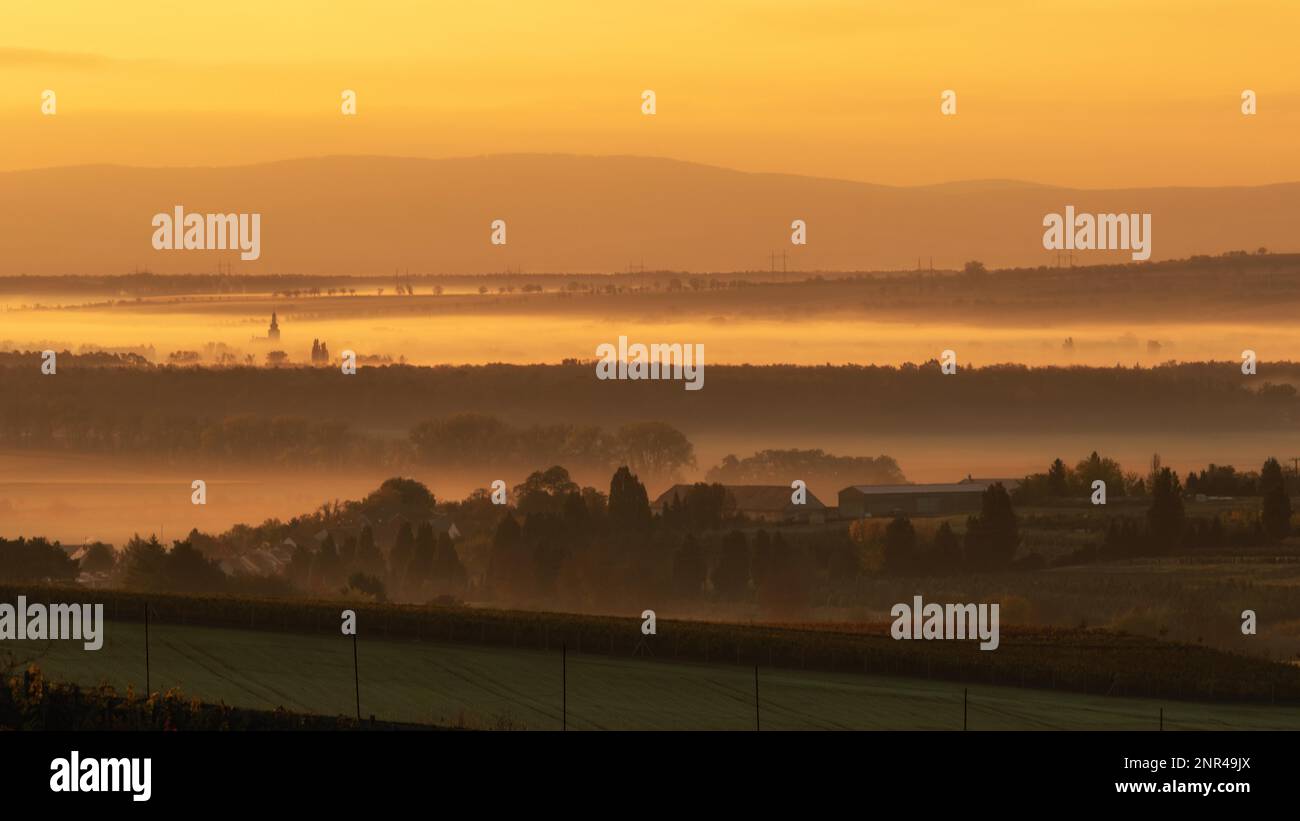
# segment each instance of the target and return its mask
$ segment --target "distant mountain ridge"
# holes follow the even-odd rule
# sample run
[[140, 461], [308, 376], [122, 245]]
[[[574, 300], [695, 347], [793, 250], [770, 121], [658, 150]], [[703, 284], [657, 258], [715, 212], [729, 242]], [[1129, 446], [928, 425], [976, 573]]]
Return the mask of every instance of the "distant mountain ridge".
[[[635, 268], [695, 271], [780, 270], [854, 270], [958, 267], [978, 258], [988, 266], [1056, 265], [1056, 253], [1042, 249], [1043, 217], [1072, 205], [1081, 213], [1152, 213], [1153, 261], [1242, 249], [1296, 250], [1295, 229], [1300, 222], [1300, 182], [1249, 187], [1083, 190], [1009, 180], [987, 180], [904, 187], [782, 174], [745, 172], [694, 163], [650, 157], [511, 154], [445, 159], [345, 156], [287, 160], [237, 167], [152, 168], [94, 165], [0, 172], [0, 200], [7, 218], [0, 224], [0, 274], [112, 274], [145, 269], [161, 273], [209, 272], [228, 262], [234, 273], [391, 274], [397, 269], [420, 273], [599, 272]], [[189, 213], [261, 213], [261, 257], [247, 263], [230, 251], [157, 251], [151, 246], [152, 216], [180, 204]], [[1127, 252], [1075, 251], [1076, 264], [1128, 261]], [[798, 218], [807, 222], [807, 246], [791, 245], [791, 223]], [[507, 245], [490, 244], [491, 222], [506, 220]]]

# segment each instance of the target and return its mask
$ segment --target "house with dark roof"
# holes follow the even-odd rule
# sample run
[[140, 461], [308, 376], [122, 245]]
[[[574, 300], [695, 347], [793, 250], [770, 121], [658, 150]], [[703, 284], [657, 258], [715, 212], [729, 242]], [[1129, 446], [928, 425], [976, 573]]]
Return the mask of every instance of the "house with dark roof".
[[840, 518], [860, 518], [903, 514], [910, 516], [936, 516], [977, 512], [981, 509], [982, 497], [986, 488], [1000, 481], [1009, 492], [1019, 483], [1015, 480], [977, 479], [969, 477], [956, 483], [882, 485], [856, 485], [842, 489], [838, 495]]
[[[820, 524], [825, 521], [827, 510], [825, 506], [811, 491], [807, 491], [804, 504], [795, 504], [792, 500], [793, 488], [781, 485], [725, 485], [730, 508], [750, 519], [768, 522], [799, 522]], [[676, 484], [664, 491], [652, 504], [652, 510], [661, 515], [675, 497], [684, 499], [692, 484]]]

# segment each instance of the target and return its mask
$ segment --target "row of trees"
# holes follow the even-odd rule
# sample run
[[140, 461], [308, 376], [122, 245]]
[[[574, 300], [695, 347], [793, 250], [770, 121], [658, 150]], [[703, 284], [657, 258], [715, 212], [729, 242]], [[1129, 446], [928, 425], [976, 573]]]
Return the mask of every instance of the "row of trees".
[[37, 579], [47, 579], [59, 581], [72, 581], [78, 576], [79, 566], [57, 543], [52, 543], [44, 538], [24, 538], [10, 539], [0, 538], [0, 581], [19, 581]]
[[[1094, 482], [1101, 479], [1105, 484], [1108, 498], [1149, 497], [1163, 468], [1159, 454], [1153, 455], [1147, 474], [1125, 472], [1117, 461], [1094, 452], [1071, 467], [1058, 457], [1045, 472], [1028, 475], [1017, 488], [1013, 495], [1018, 503], [1038, 503], [1069, 498], [1086, 499], [1092, 495]], [[1189, 471], [1184, 483], [1178, 483], [1177, 474], [1171, 476], [1181, 491], [1189, 495], [1202, 494], [1211, 496], [1248, 497], [1266, 496], [1270, 490], [1286, 493], [1300, 491], [1300, 477], [1285, 475], [1276, 459], [1270, 458], [1260, 471], [1239, 471], [1231, 465], [1220, 466], [1213, 463], [1200, 471]]]
[[[1277, 459], [1266, 460], [1259, 474], [1258, 487], [1263, 501], [1258, 519], [1226, 526], [1219, 517], [1188, 519], [1178, 475], [1167, 467], [1159, 467], [1158, 458], [1153, 463], [1148, 509], [1143, 520], [1121, 515], [1110, 519], [1100, 546], [1077, 551], [1069, 560], [1170, 554], [1185, 549], [1250, 546], [1279, 541], [1290, 534], [1292, 510], [1284, 474]], [[911, 521], [905, 515], [894, 518], [883, 533], [884, 570], [898, 574], [941, 574], [967, 570], [994, 570], [1012, 566], [1020, 542], [1018, 521], [1009, 495], [1000, 483], [990, 486], [983, 495], [980, 514], [968, 518], [965, 532], [960, 538], [946, 521], [941, 523], [928, 544], [922, 544]], [[1053, 481], [1070, 481], [1071, 475], [1089, 475], [1085, 469], [1100, 469], [1102, 476], [1119, 468], [1112, 461], [1097, 459], [1095, 453], [1074, 472], [1056, 470]]]
[[625, 463], [642, 475], [670, 478], [695, 464], [694, 447], [684, 434], [669, 424], [651, 421], [626, 424], [611, 432], [594, 425], [554, 424], [518, 428], [490, 414], [464, 413], [422, 422], [411, 428], [406, 442], [384, 439], [357, 431], [340, 419], [246, 413], [216, 418], [187, 414], [156, 418], [121, 410], [106, 410], [101, 402], [77, 407], [11, 402], [0, 405], [0, 446], [148, 455], [170, 461], [297, 466], [340, 467], [362, 464], [435, 466], [481, 470], [508, 469], [524, 464], [566, 463], [589, 469], [609, 469]]
[[1011, 496], [1000, 482], [987, 487], [981, 496], [981, 513], [968, 517], [964, 534], [959, 536], [947, 521], [941, 522], [928, 544], [922, 543], [912, 522], [904, 515], [896, 516], [885, 529], [883, 536], [883, 564], [885, 572], [903, 575], [922, 574], [943, 575], [967, 571], [982, 571], [1003, 569], [1014, 563], [1020, 543], [1019, 521], [1014, 511]]
[[[1189, 526], [1183, 499], [1183, 490], [1175, 473], [1167, 467], [1161, 469], [1153, 485], [1152, 503], [1147, 512], [1147, 534], [1150, 552], [1170, 553], [1184, 547], [1221, 546], [1228, 541], [1225, 533], [1221, 539], [1213, 524]], [[1273, 458], [1268, 458], [1259, 473], [1258, 487], [1261, 497], [1261, 512], [1256, 526], [1266, 541], [1278, 541], [1290, 535], [1292, 510], [1286, 480], [1279, 462]]]
[[[722, 601], [744, 601], [754, 597], [764, 609], [779, 612], [797, 611], [807, 603], [816, 568], [808, 553], [798, 545], [788, 544], [780, 531], [771, 534], [760, 528], [751, 538], [738, 529], [728, 532], [721, 540], [712, 563], [700, 540], [693, 534], [687, 533], [673, 555], [671, 589], [676, 596], [687, 599], [710, 595]], [[845, 542], [833, 554], [829, 571], [833, 578], [855, 579], [860, 568], [856, 551]]]
[[782, 532], [742, 532], [743, 520], [729, 515], [724, 487], [699, 483], [660, 516], [654, 516], [646, 489], [636, 474], [624, 465], [613, 474], [607, 495], [590, 488], [578, 489], [559, 467], [535, 474], [516, 491], [520, 504], [500, 517], [491, 539], [483, 592], [497, 600], [558, 602], [587, 607], [609, 607], [625, 594], [672, 598], [696, 603], [755, 601], [773, 612], [794, 613], [807, 604], [814, 578], [825, 572], [830, 580], [855, 580], [860, 570], [859, 552], [843, 532], [822, 531], [794, 543]]
[[695, 465], [694, 447], [683, 433], [667, 423], [650, 421], [625, 424], [611, 433], [595, 425], [554, 424], [516, 428], [491, 414], [464, 413], [419, 423], [411, 430], [409, 438], [416, 463], [481, 469], [501, 465], [532, 464], [568, 464], [584, 468], [606, 468], [622, 464], [642, 475], [665, 478], [675, 476], [681, 469]]
[[[700, 429], [722, 430], [743, 416], [755, 429], [782, 426], [807, 433], [872, 429], [893, 434], [933, 430], [937, 423], [957, 433], [1091, 429], [1112, 419], [1163, 420], [1170, 406], [1180, 410], [1168, 423], [1186, 434], [1234, 429], [1289, 430], [1300, 417], [1300, 400], [1290, 383], [1300, 378], [1300, 363], [1268, 363], [1267, 383], [1241, 379], [1240, 370], [1217, 363], [1185, 363], [1149, 368], [1035, 367], [1003, 365], [964, 369], [960, 381], [941, 376], [935, 363], [888, 366], [709, 366], [710, 403], [690, 405], [687, 393], [630, 389], [611, 390], [582, 362], [565, 365], [366, 368], [345, 385], [328, 369], [188, 368], [124, 366], [90, 368], [81, 356], [59, 354], [59, 373], [78, 371], [74, 380], [41, 377], [39, 352], [0, 353], [0, 378], [13, 387], [0, 404], [0, 442], [59, 448], [85, 422], [104, 428], [140, 428], [146, 436], [170, 419], [182, 420], [169, 438], [155, 437], [150, 448], [135, 447], [139, 433], [123, 438], [119, 448], [185, 458], [197, 452], [195, 439], [183, 437], [188, 428], [242, 415], [360, 419], [377, 428], [410, 430], [422, 421], [411, 409], [432, 406], [440, 416], [457, 412], [499, 413], [499, 409], [580, 426], [620, 424], [634, 419], [689, 420]], [[524, 463], [580, 465], [560, 451]], [[616, 459], [608, 467], [629, 463], [645, 477], [645, 467]]]
[[276, 585], [267, 585], [258, 580], [232, 580], [227, 578], [215, 561], [206, 557], [188, 541], [176, 541], [169, 550], [154, 536], [146, 540], [137, 536], [132, 538], [120, 553], [110, 545], [100, 542], [88, 545], [77, 560], [60, 545], [41, 538], [0, 539], [0, 580], [73, 582], [81, 573], [106, 574], [115, 584], [137, 590], [202, 593], [223, 592], [270, 592]]
[[[302, 591], [328, 595], [341, 590], [419, 602], [471, 594], [513, 602], [557, 601], [591, 607], [616, 605], [618, 596], [639, 591], [702, 600], [737, 601], [751, 597], [780, 609], [807, 600], [812, 578], [824, 578], [832, 586], [856, 580], [864, 567], [877, 566], [867, 554], [878, 549], [884, 572], [898, 574], [988, 571], [1035, 564], [1036, 556], [1018, 558], [1021, 525], [1007, 490], [998, 482], [983, 491], [979, 513], [968, 517], [960, 534], [946, 520], [924, 538], [904, 515], [866, 536], [862, 521], [845, 530], [833, 526], [800, 534], [756, 532], [732, 508], [723, 485], [696, 483], [656, 517], [644, 484], [630, 468], [621, 465], [611, 477], [608, 493], [577, 485], [562, 466], [531, 473], [513, 492], [514, 504], [503, 509], [482, 490], [461, 501], [439, 504], [427, 487], [413, 479], [391, 478], [363, 500], [322, 505], [316, 512], [282, 523], [273, 519], [255, 527], [240, 525], [217, 537], [195, 532], [167, 549], [156, 539], [132, 538], [117, 560], [109, 545], [90, 545], [79, 570], [110, 572], [118, 583], [133, 589], [216, 593], [249, 583], [224, 574], [218, 560], [243, 557], [294, 543], [284, 581]], [[1148, 509], [1143, 520], [1114, 519], [1099, 550], [1112, 555], [1162, 554], [1184, 548], [1244, 543], [1256, 538], [1236, 524], [1187, 519], [1179, 477], [1163, 466], [1151, 478]], [[0, 578], [74, 578], [79, 568], [56, 543], [21, 539], [4, 542]], [[1291, 506], [1281, 465], [1271, 458], [1260, 471], [1261, 513], [1254, 527], [1262, 540], [1280, 540], [1290, 532]], [[1089, 458], [1082, 468], [1110, 470], [1105, 460]], [[449, 527], [454, 520], [463, 540], [458, 546]]]
[[856, 547], [843, 537], [821, 555], [801, 543], [790, 543], [780, 531], [773, 533], [761, 528], [751, 535], [738, 531], [676, 534], [662, 529], [628, 538], [609, 534], [597, 539], [584, 538], [572, 517], [534, 512], [520, 524], [513, 514], [504, 515], [492, 540], [490, 563], [485, 581], [487, 593], [497, 600], [556, 601], [597, 606], [608, 591], [630, 590], [650, 598], [667, 597], [680, 602], [756, 602], [769, 612], [793, 614], [807, 606], [816, 577], [825, 570], [832, 582], [856, 580], [861, 568]]
[[[1031, 474], [1021, 481], [1014, 494], [1017, 503], [1030, 504], [1056, 499], [1074, 498], [1087, 499], [1092, 492], [1094, 480], [1105, 481], [1108, 497], [1123, 498], [1128, 496], [1143, 497], [1148, 493], [1148, 483], [1154, 472], [1145, 477], [1133, 472], [1125, 473], [1118, 462], [1111, 458], [1103, 457], [1094, 450], [1089, 456], [1079, 461], [1072, 468], [1059, 458], [1055, 459], [1044, 473]], [[1153, 466], [1153, 471], [1158, 469], [1157, 461]]]

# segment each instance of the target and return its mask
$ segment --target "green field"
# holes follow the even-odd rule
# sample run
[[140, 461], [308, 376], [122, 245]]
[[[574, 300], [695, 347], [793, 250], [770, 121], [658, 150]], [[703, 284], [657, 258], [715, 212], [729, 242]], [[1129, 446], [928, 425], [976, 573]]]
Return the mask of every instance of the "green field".
[[[359, 644], [362, 713], [387, 720], [485, 728], [558, 729], [561, 723], [562, 672], [561, 653], [452, 643], [362, 639]], [[350, 638], [163, 624], [150, 626], [151, 687], [156, 691], [177, 686], [188, 696], [250, 708], [284, 708], [301, 712], [350, 715], [356, 713]], [[572, 729], [754, 729], [755, 720], [753, 667], [658, 661], [569, 653], [567, 667], [568, 726]], [[759, 687], [762, 729], [961, 729], [963, 714], [962, 684], [906, 678], [761, 669]], [[970, 688], [969, 729], [1157, 729], [1162, 706], [1166, 729], [1300, 729], [1300, 708], [1148, 700], [982, 685]], [[76, 642], [8, 644], [22, 656], [39, 654], [37, 661], [50, 678], [144, 690], [144, 627], [139, 623], [109, 622], [103, 649], [88, 653]]]

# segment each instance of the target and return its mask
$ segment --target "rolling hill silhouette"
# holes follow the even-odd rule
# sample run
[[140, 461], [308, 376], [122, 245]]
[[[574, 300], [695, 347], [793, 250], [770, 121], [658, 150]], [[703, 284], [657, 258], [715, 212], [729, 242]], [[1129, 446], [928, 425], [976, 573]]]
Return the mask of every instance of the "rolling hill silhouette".
[[[895, 187], [832, 179], [744, 172], [666, 159], [621, 156], [499, 155], [448, 159], [339, 156], [220, 168], [65, 167], [0, 173], [0, 198], [7, 218], [0, 225], [0, 274], [120, 273], [139, 268], [165, 273], [214, 271], [218, 261], [231, 263], [233, 272], [390, 275], [397, 267], [420, 273], [620, 271], [631, 265], [686, 271], [764, 270], [785, 260], [791, 270], [872, 270], [953, 267], [977, 258], [990, 267], [1055, 265], [1056, 253], [1042, 249], [1042, 216], [1073, 204], [1080, 212], [1152, 212], [1153, 261], [1241, 249], [1294, 250], [1293, 232], [1300, 221], [1300, 182], [1255, 187], [1082, 190], [1003, 180], [975, 181], [917, 187]], [[261, 212], [261, 258], [247, 263], [229, 251], [154, 251], [151, 216], [180, 204], [189, 212]], [[1076, 252], [1075, 263], [1129, 261], [1128, 252]], [[795, 218], [807, 221], [808, 246], [791, 246], [790, 225]], [[508, 245], [490, 245], [490, 222], [507, 220]]]

